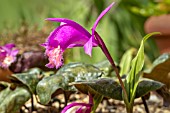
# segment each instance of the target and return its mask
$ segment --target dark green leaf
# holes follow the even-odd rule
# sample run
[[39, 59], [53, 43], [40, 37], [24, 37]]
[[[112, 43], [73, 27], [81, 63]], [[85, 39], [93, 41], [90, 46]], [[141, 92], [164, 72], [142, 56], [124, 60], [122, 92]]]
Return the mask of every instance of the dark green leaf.
[[11, 76], [18, 80], [22, 83], [27, 86], [32, 93], [35, 93], [36, 89], [36, 86], [41, 78], [43, 77], [42, 70], [41, 70], [38, 68], [32, 68], [34, 69], [30, 69], [28, 72], [24, 73], [14, 74]]
[[0, 93], [0, 113], [20, 113], [20, 109], [22, 105], [24, 105], [25, 102], [29, 100], [28, 99], [32, 96], [31, 95], [29, 91], [26, 87], [17, 87], [13, 90], [11, 90], [9, 86], [7, 87], [3, 90]]
[[38, 84], [36, 90], [42, 104], [48, 104], [51, 99], [51, 97], [58, 89], [62, 89], [66, 91], [77, 91], [74, 86], [69, 86], [69, 83], [77, 81], [88, 81], [99, 78], [102, 74], [102, 72], [97, 68], [92, 65], [80, 63], [70, 63], [70, 64], [63, 66], [55, 75], [43, 78]]
[[87, 82], [79, 82], [73, 83], [76, 88], [80, 91], [87, 94], [89, 91], [91, 94], [95, 94], [98, 93], [104, 96], [105, 97], [114, 98], [112, 99], [122, 100], [122, 89], [118, 82], [113, 80], [114, 79], [108, 78], [102, 78], [98, 80], [95, 80]]
[[[105, 97], [112, 98], [118, 100], [122, 100], [122, 89], [118, 82], [114, 81], [113, 79], [107, 78], [101, 78], [101, 79], [88, 82], [76, 82], [72, 84], [80, 91], [86, 94], [88, 94], [88, 92], [89, 92], [94, 95], [98, 93], [104, 96]], [[151, 91], [152, 91], [156, 90], [160, 88], [165, 84], [163, 84], [159, 82], [147, 79], [140, 81], [137, 88], [136, 96], [135, 98], [141, 97], [142, 96], [150, 92]]]
[[143, 96], [151, 91], [153, 91], [159, 89], [165, 85], [160, 82], [147, 79], [143, 79], [145, 80], [140, 81], [138, 84], [136, 92], [136, 98]]

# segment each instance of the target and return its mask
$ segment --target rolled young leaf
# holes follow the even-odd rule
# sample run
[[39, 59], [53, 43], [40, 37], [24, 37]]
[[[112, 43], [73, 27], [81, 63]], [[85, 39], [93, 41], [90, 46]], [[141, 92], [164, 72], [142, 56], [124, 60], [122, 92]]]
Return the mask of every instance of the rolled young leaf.
[[[133, 102], [135, 97], [137, 85], [138, 85], [138, 81], [140, 76], [139, 72], [142, 70], [144, 63], [144, 44], [147, 39], [153, 35], [160, 34], [159, 32], [155, 32], [153, 33], [147, 34], [143, 39], [140, 46], [139, 50], [138, 50], [137, 54], [133, 60], [132, 59], [131, 69], [125, 81], [125, 87], [128, 95], [128, 99], [129, 103], [134, 103]], [[128, 102], [126, 102], [127, 103], [128, 105]]]

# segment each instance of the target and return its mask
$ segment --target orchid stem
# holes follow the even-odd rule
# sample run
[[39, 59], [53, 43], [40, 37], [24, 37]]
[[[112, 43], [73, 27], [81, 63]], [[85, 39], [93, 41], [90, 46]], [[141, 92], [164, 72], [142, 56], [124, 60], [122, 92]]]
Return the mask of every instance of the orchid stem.
[[148, 107], [144, 96], [141, 97], [141, 98], [143, 102], [145, 109], [146, 113], [150, 113]]
[[119, 72], [110, 54], [104, 42], [98, 33], [95, 31], [95, 36], [98, 42], [100, 47], [109, 61], [111, 64], [114, 70], [119, 81], [122, 88], [123, 92], [125, 96], [125, 98], [129, 97], [127, 96], [127, 92], [126, 91], [122, 80], [119, 74]]

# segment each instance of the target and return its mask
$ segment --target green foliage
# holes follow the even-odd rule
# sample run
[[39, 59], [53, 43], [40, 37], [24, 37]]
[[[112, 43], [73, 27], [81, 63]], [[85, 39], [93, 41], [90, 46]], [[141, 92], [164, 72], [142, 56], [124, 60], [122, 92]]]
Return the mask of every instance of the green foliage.
[[136, 56], [132, 61], [131, 68], [131, 69], [125, 81], [125, 87], [128, 95], [129, 103], [133, 103], [135, 97], [136, 91], [136, 90], [138, 83], [140, 75], [139, 71], [140, 72], [141, 71], [144, 64], [144, 44], [147, 39], [151, 36], [157, 34], [161, 34], [157, 32], [153, 33], [151, 33], [145, 36], [142, 41], [140, 47]]
[[38, 84], [36, 90], [42, 104], [48, 104], [51, 99], [52, 94], [54, 94], [57, 90], [61, 89], [67, 91], [77, 91], [74, 86], [70, 86], [68, 85], [72, 82], [81, 81], [89, 81], [101, 77], [102, 73], [97, 67], [95, 67], [92, 65], [80, 63], [72, 63], [67, 65], [66, 65], [61, 68], [56, 74], [48, 77], [43, 78]]
[[114, 98], [112, 99], [122, 100], [122, 90], [120, 84], [116, 81], [110, 78], [102, 78], [100, 79], [91, 81], [81, 82], [74, 83], [74, 86], [80, 91], [86, 94], [88, 92], [90, 92], [92, 94], [98, 93], [103, 95], [105, 97]]
[[[107, 6], [112, 2], [112, 0], [97, 2], [97, 0], [85, 0], [87, 1], [79, 0], [74, 0], [70, 1], [66, 0], [47, 0], [49, 1], [43, 0], [31, 0], [27, 1], [19, 0], [12, 1], [6, 0], [2, 0], [0, 6], [0, 12], [1, 16], [0, 21], [0, 29], [1, 33], [5, 32], [5, 34], [11, 34], [9, 33], [15, 34], [18, 29], [24, 24], [29, 29], [36, 26], [40, 29], [47, 23], [50, 24], [50, 22], [45, 22], [45, 18], [53, 17], [57, 17], [68, 18], [73, 20], [79, 23], [90, 31], [99, 13]], [[137, 48], [139, 45], [143, 35], [145, 34], [143, 30], [143, 26], [146, 18], [138, 15], [133, 14], [130, 9], [132, 7], [131, 2], [127, 2], [123, 0], [116, 0], [118, 7], [114, 7], [114, 11], [110, 11], [107, 15], [108, 18], [103, 18], [98, 27], [97, 28], [98, 33], [100, 33], [110, 52], [113, 58], [118, 62], [123, 53], [129, 48], [133, 47]], [[105, 59], [105, 57], [102, 53], [98, 48], [93, 49], [93, 56], [92, 58], [86, 55], [84, 55], [83, 48], [75, 48], [77, 49], [70, 50], [66, 56], [65, 61], [66, 63], [78, 61], [78, 62], [95, 63]], [[146, 46], [146, 52], [152, 61], [158, 54], [156, 52], [154, 43], [152, 41], [148, 41], [150, 46]], [[143, 4], [148, 2], [146, 1], [135, 1], [138, 5]], [[53, 25], [55, 26], [50, 26], [51, 30], [56, 27], [59, 23]], [[11, 37], [4, 35], [0, 38], [11, 38]], [[31, 35], [35, 35], [34, 33]]]
[[94, 104], [92, 108], [92, 112], [90, 113], [95, 113], [96, 110], [98, 106], [102, 100], [103, 99], [103, 95], [102, 95], [98, 93], [96, 93], [93, 98], [93, 102]]
[[33, 25], [38, 24], [42, 24], [42, 20], [44, 20], [44, 19], [47, 15], [48, 14], [51, 7], [45, 7], [52, 5], [52, 0], [48, 0], [48, 2], [44, 0], [31, 0], [27, 1], [19, 0], [12, 1], [8, 0], [3, 0], [1, 1], [0, 10], [1, 17], [0, 22], [0, 29], [3, 30], [1, 29], [7, 28], [13, 30], [19, 28], [22, 24], [23, 22], [30, 25], [30, 26]]
[[44, 104], [48, 104], [50, 102], [52, 94], [57, 90], [61, 89], [60, 88], [66, 87], [69, 85], [65, 83], [63, 76], [50, 76], [52, 77], [47, 77], [43, 79], [43, 80], [38, 83], [36, 91], [38, 96], [40, 100], [40, 103]]
[[[12, 112], [17, 112], [19, 109], [33, 94], [38, 95], [41, 104], [48, 104], [55, 95], [63, 93], [63, 91], [73, 93], [79, 91], [83, 93], [88, 94], [89, 93], [93, 95], [94, 104], [93, 109], [92, 107], [94, 113], [96, 109], [100, 102], [102, 101], [103, 97], [111, 98], [119, 100], [123, 100], [122, 95], [122, 89], [120, 85], [117, 80], [117, 79], [114, 80], [110, 74], [112, 74], [113, 70], [110, 70], [110, 64], [106, 61], [93, 65], [81, 63], [71, 63], [67, 65], [65, 65], [57, 71], [56, 75], [52, 72], [43, 72], [42, 70], [35, 68], [31, 69], [28, 71], [23, 73], [17, 74], [13, 74], [12, 77], [13, 83], [8, 84], [2, 82], [0, 86], [0, 100], [2, 102], [0, 105], [0, 110], [5, 113]], [[163, 85], [162, 83], [151, 80], [141, 79], [138, 84], [136, 90], [136, 94], [134, 98], [137, 98], [142, 96], [146, 94], [151, 91], [156, 90], [162, 87]], [[22, 101], [17, 101], [18, 98], [21, 98]], [[9, 108], [6, 112], [8, 106], [9, 107], [10, 105], [10, 110]]]
[[145, 95], [151, 91], [154, 91], [163, 87], [165, 85], [163, 83], [149, 79], [141, 79], [138, 84], [136, 91], [136, 97], [135, 95], [136, 98], [141, 97]]
[[130, 69], [131, 62], [134, 54], [134, 52], [135, 52], [137, 51], [133, 48], [131, 48], [131, 49], [126, 51], [123, 55], [119, 65], [120, 65], [120, 69], [121, 67], [120, 72], [120, 76], [128, 74], [128, 73]]
[[126, 3], [129, 10], [136, 14], [147, 17], [149, 16], [156, 15], [166, 14], [170, 12], [170, 7], [169, 9], [170, 1], [168, 0], [162, 0], [158, 1], [154, 0], [141, 0], [143, 1], [135, 0], [131, 0], [127, 1], [125, 0], [121, 0], [125, 3]]
[[[104, 96], [102, 97], [112, 98], [118, 100], [123, 100], [122, 95], [122, 89], [119, 83], [117, 82], [119, 81], [116, 81], [110, 78], [102, 78], [100, 79], [91, 81], [83, 82], [77, 82], [72, 84], [80, 91], [86, 94], [89, 92], [94, 95], [98, 93], [102, 95]], [[138, 86], [137, 86], [135, 98], [138, 98], [145, 95], [151, 91], [153, 91], [161, 88], [165, 84], [163, 84], [160, 82], [155, 81], [147, 79], [141, 79], [139, 82]]]
[[1, 103], [0, 104], [0, 113], [19, 113], [20, 111], [21, 105], [22, 107], [25, 103], [31, 96], [31, 95], [27, 88], [22, 86], [16, 87], [16, 88], [12, 90], [10, 87], [11, 87], [11, 84], [2, 82], [0, 82], [0, 86], [6, 87], [4, 89], [0, 91], [0, 99]]
[[29, 71], [24, 73], [14, 74], [12, 75], [13, 79], [17, 79], [19, 81], [23, 84], [27, 86], [31, 92], [32, 94], [36, 94], [36, 87], [41, 78], [45, 75], [42, 74], [42, 70], [41, 70], [38, 68], [33, 68], [35, 69], [30, 69]]
[[[78, 18], [79, 22], [83, 17], [84, 19], [84, 15], [88, 9], [86, 9], [87, 4], [85, 2], [77, 0], [72, 1], [62, 0], [63, 1], [57, 0], [31, 0], [27, 1], [19, 0], [12, 1], [8, 0], [1, 0], [0, 7], [0, 12], [1, 16], [0, 21], [0, 30], [11, 29], [9, 30], [15, 31], [19, 28], [20, 28], [22, 24], [27, 24], [29, 28], [36, 25], [37, 26], [41, 28], [44, 26], [45, 20], [45, 18], [52, 17], [63, 17], [72, 18], [72, 14], [73, 15]], [[66, 5], [67, 3], [67, 7], [65, 7]], [[72, 9], [71, 11], [69, 10]]]
[[[98, 68], [102, 71], [103, 74], [102, 77], [112, 77], [113, 76], [112, 71], [113, 73], [113, 69], [109, 61], [108, 60], [104, 60], [104, 61], [96, 63], [96, 64], [93, 65]], [[114, 74], [114, 76], [115, 76], [115, 75]]]

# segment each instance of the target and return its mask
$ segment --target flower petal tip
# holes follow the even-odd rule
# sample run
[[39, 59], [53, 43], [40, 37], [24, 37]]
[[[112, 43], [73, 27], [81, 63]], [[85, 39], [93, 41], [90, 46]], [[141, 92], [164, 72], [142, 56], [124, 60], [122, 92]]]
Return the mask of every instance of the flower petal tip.
[[49, 21], [54, 21], [56, 19], [54, 18], [47, 18], [44, 20]]
[[44, 19], [47, 21], [51, 19], [49, 18]]
[[112, 2], [110, 6], [111, 6], [111, 7], [117, 3], [113, 2]]
[[87, 51], [84, 52], [91, 57], [92, 57], [92, 53]]

